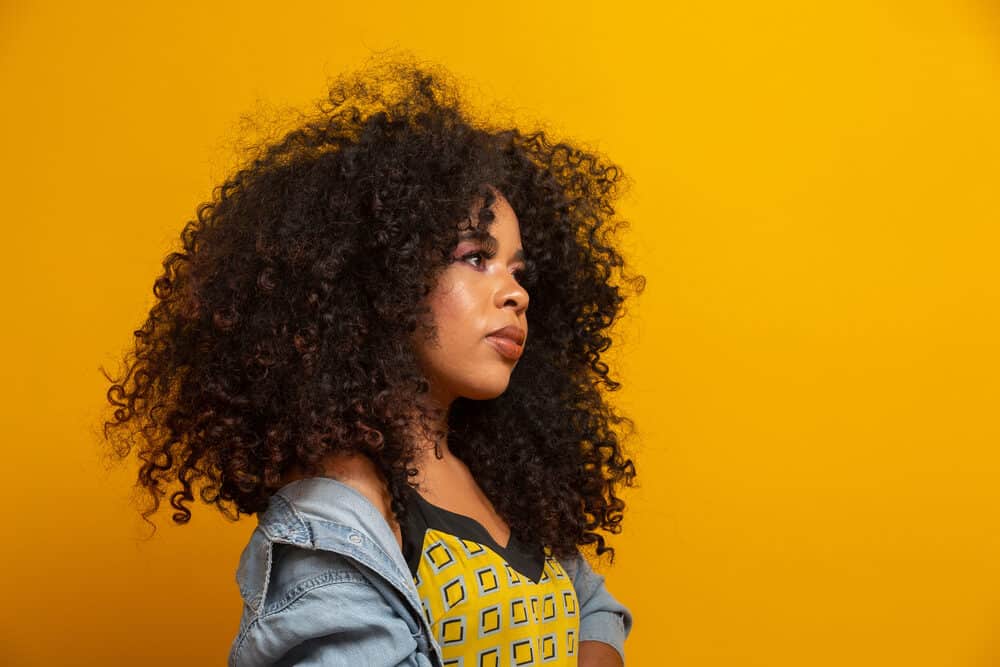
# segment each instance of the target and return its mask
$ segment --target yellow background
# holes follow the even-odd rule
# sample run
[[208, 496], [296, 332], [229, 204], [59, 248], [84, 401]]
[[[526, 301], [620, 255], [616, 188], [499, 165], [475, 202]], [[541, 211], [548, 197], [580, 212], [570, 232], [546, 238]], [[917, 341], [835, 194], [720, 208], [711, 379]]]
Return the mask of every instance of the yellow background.
[[1000, 664], [1000, 514], [998, 432], [1000, 77], [1000, 9], [991, 2], [880, 0], [631, 3], [575, 2], [53, 3], [3, 2], [0, 7], [3, 257], [0, 267], [3, 315], [1, 559], [0, 662], [7, 664], [223, 664], [241, 611], [233, 571], [254, 520], [230, 524], [212, 509], [197, 505], [191, 525], [173, 528], [165, 511], [152, 541], [128, 500], [132, 471], [103, 472], [94, 433], [108, 387], [97, 366], [111, 368], [152, 302], [152, 281], [184, 224], [228, 169], [241, 115], [269, 105], [305, 107], [322, 95], [327, 77], [360, 64], [373, 49], [404, 47], [478, 84], [484, 101], [499, 100], [616, 159], [636, 183], [620, 211], [632, 224], [627, 249], [649, 284], [623, 328], [620, 403], [639, 425], [641, 488], [632, 493], [615, 567], [604, 567], [610, 589], [636, 614], [627, 649], [630, 665], [733, 666], [983, 666]]

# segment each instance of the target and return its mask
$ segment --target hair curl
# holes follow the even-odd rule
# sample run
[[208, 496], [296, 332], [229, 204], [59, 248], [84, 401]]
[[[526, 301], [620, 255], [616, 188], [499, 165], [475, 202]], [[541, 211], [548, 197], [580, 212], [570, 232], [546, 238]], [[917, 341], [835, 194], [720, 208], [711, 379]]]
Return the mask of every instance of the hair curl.
[[175, 523], [189, 522], [194, 492], [230, 519], [263, 511], [292, 466], [320, 475], [322, 457], [335, 452], [364, 452], [386, 478], [395, 513], [404, 515], [403, 492], [415, 470], [407, 414], [428, 387], [405, 340], [430, 312], [423, 302], [457, 242], [456, 222], [469, 217], [471, 202], [482, 202], [478, 217], [489, 225], [492, 186], [504, 195], [519, 217], [523, 244], [532, 254], [525, 285], [531, 295], [532, 336], [504, 394], [488, 402], [457, 398], [447, 415], [449, 449], [464, 462], [518, 538], [546, 544], [558, 558], [595, 542], [598, 555], [614, 551], [595, 530], [619, 533], [625, 505], [615, 490], [634, 485], [635, 468], [613, 427], [634, 425], [606, 402], [600, 388], [618, 389], [600, 355], [612, 345], [607, 331], [621, 314], [628, 286], [640, 294], [646, 279], [626, 275], [614, 234], [627, 222], [615, 220], [613, 204], [625, 182], [622, 170], [595, 153], [549, 139], [543, 130], [527, 134], [474, 120], [446, 71], [398, 61], [335, 78], [317, 111], [279, 139], [262, 143], [182, 229], [182, 249], [167, 256], [152, 289], [157, 299], [124, 358], [124, 372], [106, 391], [114, 416], [102, 426], [113, 459], [125, 460], [135, 448], [140, 465], [136, 487], [152, 501], [141, 515], [148, 521], [168, 491]]

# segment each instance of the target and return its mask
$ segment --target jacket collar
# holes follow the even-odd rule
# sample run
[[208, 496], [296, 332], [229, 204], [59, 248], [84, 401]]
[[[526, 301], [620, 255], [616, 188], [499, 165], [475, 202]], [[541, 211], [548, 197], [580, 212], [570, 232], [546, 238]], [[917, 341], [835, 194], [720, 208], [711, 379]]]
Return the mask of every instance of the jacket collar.
[[240, 558], [236, 578], [244, 597], [254, 609], [260, 609], [271, 573], [271, 545], [275, 543], [293, 544], [304, 548], [336, 552], [363, 565], [408, 599], [411, 605], [422, 617], [420, 600], [405, 558], [394, 533], [380, 511], [360, 492], [343, 483], [328, 477], [307, 477], [290, 483], [280, 488], [271, 498], [267, 508], [257, 519], [257, 528]]
[[243, 596], [255, 613], [261, 611], [270, 576], [273, 543], [284, 543], [311, 549], [334, 551], [363, 564], [362, 572], [381, 589], [387, 584], [404, 596], [412, 613], [425, 630], [438, 666], [443, 661], [409, 569], [394, 533], [382, 513], [360, 492], [337, 480], [325, 477], [311, 477], [289, 483], [272, 495], [267, 509], [258, 516], [258, 526], [241, 556], [236, 578]]
[[342, 553], [346, 550], [369, 567], [377, 566], [381, 574], [386, 575], [386, 561], [391, 562], [397, 571], [392, 579], [399, 585], [411, 584], [408, 567], [394, 533], [383, 515], [366, 496], [348, 485], [329, 477], [310, 477], [291, 482], [277, 491], [266, 510], [259, 518], [259, 526], [272, 540], [314, 549], [332, 549]]

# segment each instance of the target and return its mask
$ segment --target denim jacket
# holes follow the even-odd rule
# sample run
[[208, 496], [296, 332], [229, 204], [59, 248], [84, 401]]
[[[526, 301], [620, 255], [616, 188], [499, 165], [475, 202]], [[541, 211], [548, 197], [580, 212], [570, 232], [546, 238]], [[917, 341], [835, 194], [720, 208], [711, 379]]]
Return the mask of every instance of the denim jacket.
[[[332, 478], [314, 477], [291, 482], [272, 496], [240, 558], [236, 579], [244, 603], [239, 629], [229, 652], [229, 667], [252, 667], [268, 665], [316, 665], [354, 667], [410, 666], [443, 667], [441, 650], [419, 602], [417, 590], [396, 538], [385, 518], [362, 493]], [[624, 642], [632, 627], [632, 614], [605, 589], [604, 581], [578, 552], [574, 557], [560, 561], [575, 586], [580, 610], [579, 641], [595, 640], [609, 644], [624, 657]]]

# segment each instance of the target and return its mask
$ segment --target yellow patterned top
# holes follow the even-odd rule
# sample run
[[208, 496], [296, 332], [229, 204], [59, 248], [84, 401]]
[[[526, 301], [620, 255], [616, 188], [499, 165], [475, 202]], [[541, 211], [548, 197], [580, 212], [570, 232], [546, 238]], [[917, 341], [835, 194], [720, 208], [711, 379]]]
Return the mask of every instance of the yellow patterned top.
[[480, 524], [471, 518], [432, 505], [414, 492], [409, 515], [403, 526], [404, 551], [426, 615], [441, 648], [446, 666], [487, 667], [530, 665], [575, 666], [577, 662], [577, 640], [579, 629], [578, 603], [574, 587], [558, 560], [552, 557], [549, 550], [522, 544], [512, 535], [507, 547], [500, 547]]

